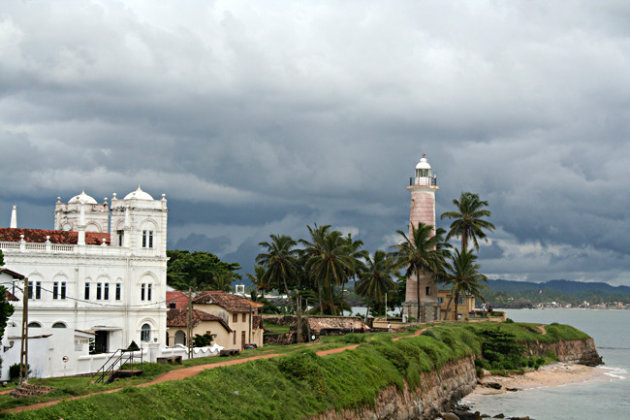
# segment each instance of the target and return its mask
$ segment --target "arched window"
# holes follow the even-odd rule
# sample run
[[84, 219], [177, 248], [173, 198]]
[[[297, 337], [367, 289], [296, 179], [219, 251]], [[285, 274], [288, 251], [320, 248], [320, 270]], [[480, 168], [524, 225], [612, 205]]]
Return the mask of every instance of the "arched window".
[[178, 330], [175, 334], [175, 345], [179, 344], [186, 345], [186, 335], [182, 330]]
[[62, 322], [55, 322], [52, 326], [52, 328], [66, 328], [66, 324]]
[[41, 328], [41, 324], [38, 322], [31, 322], [28, 324], [28, 328]]
[[141, 328], [141, 341], [144, 342], [149, 342], [151, 337], [151, 326], [147, 323], [145, 323]]

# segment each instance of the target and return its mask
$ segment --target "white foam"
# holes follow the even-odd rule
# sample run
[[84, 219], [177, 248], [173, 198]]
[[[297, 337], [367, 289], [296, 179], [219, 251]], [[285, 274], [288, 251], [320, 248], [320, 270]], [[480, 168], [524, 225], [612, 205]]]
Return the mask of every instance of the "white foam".
[[601, 369], [605, 371], [604, 375], [617, 379], [623, 380], [627, 379], [627, 370], [623, 368], [611, 367], [601, 367]]

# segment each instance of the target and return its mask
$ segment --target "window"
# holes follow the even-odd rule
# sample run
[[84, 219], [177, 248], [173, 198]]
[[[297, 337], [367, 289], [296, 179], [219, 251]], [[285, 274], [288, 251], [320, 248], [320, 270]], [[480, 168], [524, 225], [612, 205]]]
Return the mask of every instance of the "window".
[[105, 283], [104, 286], [104, 300], [109, 300], [109, 283]]
[[121, 300], [121, 284], [119, 283], [116, 284], [115, 299], [117, 300]]
[[438, 297], [438, 302], [440, 305], [444, 303], [444, 298], [442, 297]]
[[96, 298], [97, 300], [101, 300], [102, 294], [102, 283], [97, 283], [96, 294]]
[[143, 230], [142, 233], [142, 247], [145, 248], [153, 248], [153, 231], [149, 230]]
[[61, 282], [61, 290], [60, 299], [66, 299], [66, 282]]
[[54, 299], [58, 299], [58, 292], [59, 284], [58, 282], [54, 282], [53, 285], [52, 298]]
[[38, 322], [31, 322], [28, 324], [28, 328], [41, 328], [41, 324]]
[[169, 305], [169, 309], [175, 309], [176, 307], [176, 303], [174, 302], [170, 302]]
[[186, 335], [183, 330], [178, 330], [175, 334], [175, 342], [176, 346], [177, 344], [186, 345]]
[[118, 246], [121, 247], [123, 246], [124, 242], [124, 230], [117, 230], [118, 242]]
[[90, 298], [90, 284], [91, 283], [87, 282], [85, 284], [84, 294], [84, 298], [85, 300], [89, 300]]
[[233, 313], [233, 322], [236, 323], [238, 322], [238, 315], [237, 313]]
[[233, 333], [233, 344], [236, 344], [236, 336], [237, 332], [235, 330]]
[[41, 299], [41, 281], [37, 281], [36, 283], [35, 290], [35, 299]]
[[144, 301], [145, 299], [145, 286], [147, 286], [143, 283], [141, 286], [141, 300]]
[[426, 295], [429, 296], [430, 296], [431, 289], [428, 285], [425, 289]]
[[141, 341], [144, 342], [149, 342], [150, 340], [151, 332], [151, 328], [149, 324], [145, 323], [141, 328]]
[[33, 283], [34, 282], [30, 281], [28, 283], [28, 299], [33, 299]]
[[242, 322], [246, 322], [246, 313], [242, 313]]
[[465, 298], [463, 297], [459, 297], [458, 300], [458, 305], [463, 305], [464, 303]]
[[149, 302], [152, 298], [152, 284], [147, 284], [147, 299]]
[[55, 322], [52, 326], [52, 328], [66, 328], [66, 325], [62, 322]]

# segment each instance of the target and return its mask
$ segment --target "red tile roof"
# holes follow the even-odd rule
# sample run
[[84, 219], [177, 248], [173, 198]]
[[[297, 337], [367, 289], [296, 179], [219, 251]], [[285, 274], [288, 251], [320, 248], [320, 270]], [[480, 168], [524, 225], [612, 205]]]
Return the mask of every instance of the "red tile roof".
[[198, 296], [194, 298], [193, 303], [198, 304], [216, 304], [231, 312], [243, 313], [252, 311], [256, 313], [258, 308], [263, 306], [262, 304], [222, 291], [206, 291], [200, 293]]
[[2, 273], [3, 272], [12, 277], [15, 279], [19, 279], [22, 280], [26, 277], [25, 276], [9, 269], [0, 267], [0, 273]]
[[[184, 292], [180, 291], [167, 291], [166, 294], [167, 307], [170, 309], [184, 309], [188, 302], [188, 298]], [[175, 304], [175, 308], [171, 308], [171, 303]]]
[[[224, 319], [220, 317], [198, 310], [193, 309], [192, 320], [193, 327], [202, 322], [214, 321], [220, 323], [228, 332], [232, 331]], [[187, 323], [187, 311], [185, 310], [172, 309], [167, 312], [167, 327], [186, 327]]]
[[[0, 228], [0, 241], [17, 242], [21, 241], [21, 235], [24, 235], [25, 242], [35, 242], [42, 243], [46, 242], [46, 236], [50, 236], [50, 242], [56, 244], [77, 244], [78, 240], [78, 232], [72, 231], [47, 230], [39, 229], [5, 228]], [[110, 244], [110, 233], [86, 232], [86, 245], [101, 245], [104, 238], [107, 245]]]

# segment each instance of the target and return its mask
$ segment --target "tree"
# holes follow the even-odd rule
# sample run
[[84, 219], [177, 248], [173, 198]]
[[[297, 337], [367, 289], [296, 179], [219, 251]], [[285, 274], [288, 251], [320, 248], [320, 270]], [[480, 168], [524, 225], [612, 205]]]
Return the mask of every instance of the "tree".
[[258, 292], [261, 291], [261, 298], [264, 298], [266, 291], [270, 289], [269, 283], [265, 277], [265, 268], [260, 265], [255, 265], [253, 274], [248, 273], [247, 276], [256, 288], [255, 292], [252, 292], [257, 296]]
[[446, 319], [452, 301], [455, 300], [455, 320], [457, 320], [459, 298], [461, 295], [468, 296], [473, 296], [483, 301], [484, 300], [481, 289], [487, 287], [480, 282], [487, 282], [487, 277], [479, 273], [479, 264], [476, 263], [477, 257], [472, 251], [461, 252], [457, 249], [452, 258], [452, 264], [447, 282], [452, 285], [451, 292], [451, 297], [447, 306], [444, 319]]
[[[307, 256], [305, 264], [305, 269], [318, 282], [320, 312], [325, 312], [328, 308], [330, 314], [335, 315], [337, 314], [334, 295], [334, 289], [336, 285], [344, 284], [350, 272], [354, 269], [356, 263], [350, 254], [347, 244], [340, 231], [328, 231], [330, 225], [312, 228], [308, 226], [309, 231], [311, 234], [311, 241], [300, 240], [307, 247], [304, 251]], [[327, 307], [324, 307], [322, 295], [325, 291], [327, 295]]]
[[[356, 290], [357, 294], [368, 298], [368, 303], [366, 313], [366, 320], [369, 315], [370, 308], [373, 301], [381, 302], [387, 292], [393, 290], [396, 286], [392, 279], [392, 275], [394, 271], [394, 267], [393, 260], [389, 258], [385, 252], [381, 250], [377, 250], [372, 257], [368, 256], [367, 261], [365, 265], [365, 269], [359, 273], [359, 281], [356, 286]], [[385, 307], [388, 305], [385, 301]]]
[[[4, 286], [0, 286], [0, 339], [4, 336], [4, 332], [9, 318], [14, 312], [14, 307], [8, 302], [7, 297], [7, 291]], [[4, 264], [3, 254], [0, 250], [0, 266], [1, 268]], [[0, 359], [0, 367], [2, 363], [2, 359]]]
[[399, 230], [397, 232], [402, 238], [402, 242], [394, 246], [395, 250], [390, 255], [395, 259], [397, 268], [406, 267], [406, 275], [408, 279], [414, 274], [416, 278], [417, 288], [417, 319], [420, 320], [420, 278], [422, 271], [430, 276], [434, 284], [444, 271], [444, 266], [446, 262], [444, 258], [446, 246], [441, 243], [442, 232], [439, 230], [438, 234], [434, 235], [432, 226], [419, 222], [417, 226], [411, 225], [411, 237], [408, 237], [403, 231]]
[[275, 287], [279, 290], [283, 290], [289, 297], [289, 288], [295, 284], [297, 277], [297, 251], [294, 247], [298, 244], [289, 236], [271, 234], [271, 242], [260, 242], [259, 246], [264, 247], [266, 252], [259, 253], [256, 259], [257, 263], [265, 268], [265, 272], [262, 277], [262, 281], [266, 283], [271, 287]]
[[191, 287], [194, 291], [207, 290], [229, 290], [231, 282], [242, 277], [234, 271], [242, 269], [238, 263], [229, 263], [222, 261], [214, 254], [207, 252], [198, 251], [192, 253], [186, 250], [170, 250], [166, 252], [169, 259], [167, 267], [167, 284], [172, 287], [178, 290], [187, 290]]
[[491, 212], [483, 207], [488, 206], [488, 202], [480, 200], [478, 194], [467, 192], [462, 192], [459, 200], [454, 198], [453, 203], [458, 210], [446, 212], [441, 215], [441, 219], [449, 218], [454, 219], [451, 223], [449, 231], [445, 239], [448, 240], [452, 237], [461, 237], [461, 250], [463, 254], [467, 250], [469, 241], [472, 241], [476, 250], [479, 249], [478, 239], [486, 238], [485, 231], [492, 231], [496, 228], [492, 223], [482, 218], [491, 216]]

